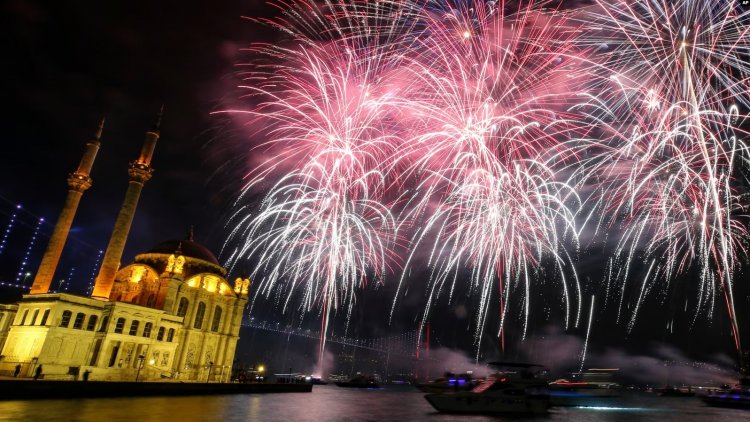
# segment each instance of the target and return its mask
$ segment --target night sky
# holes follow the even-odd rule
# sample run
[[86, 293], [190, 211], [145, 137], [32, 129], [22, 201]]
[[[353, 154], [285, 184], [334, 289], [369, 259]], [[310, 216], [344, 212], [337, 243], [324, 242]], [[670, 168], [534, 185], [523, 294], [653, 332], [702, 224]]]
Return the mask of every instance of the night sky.
[[[76, 167], [86, 141], [91, 138], [101, 116], [107, 116], [101, 147], [92, 175], [94, 185], [83, 197], [68, 245], [79, 251], [75, 258], [67, 251], [69, 262], [81, 262], [75, 276], [78, 288], [86, 284], [91, 270], [91, 256], [105, 247], [127, 185], [127, 164], [137, 156], [141, 143], [161, 104], [166, 108], [153, 165], [156, 174], [145, 186], [122, 262], [130, 262], [135, 254], [168, 239], [183, 237], [191, 224], [195, 226], [196, 239], [218, 253], [226, 234], [223, 224], [243, 177], [242, 161], [228, 159], [239, 154], [236, 129], [213, 112], [237, 99], [235, 64], [241, 60], [240, 48], [260, 39], [273, 40], [272, 33], [241, 18], [272, 13], [262, 0], [228, 0], [217, 2], [121, 2], [9, 0], [0, 4], [0, 44], [3, 56], [0, 83], [3, 104], [0, 179], [0, 231], [4, 228], [16, 204], [23, 204], [13, 250], [0, 257], [0, 281], [10, 281], [18, 267], [18, 260], [38, 216], [47, 218], [46, 230], [50, 230], [66, 196], [66, 175]], [[677, 334], [666, 334], [664, 329], [670, 313], [687, 322], [689, 313], [680, 312], [680, 292], [676, 298], [650, 304], [643, 318], [650, 321], [628, 336], [623, 325], [601, 322], [593, 330], [601, 351], [616, 346], [642, 353], [651, 350], [653, 342], [669, 342], [700, 358], [720, 352], [731, 354], [731, 340], [721, 304], [714, 322], [678, 323]], [[405, 299], [390, 328], [387, 315], [392, 295], [390, 289], [371, 286], [362, 294], [353, 317], [353, 335], [373, 336], [413, 329], [422, 297], [418, 292]], [[447, 346], [469, 350], [473, 323], [470, 313], [472, 300], [435, 307], [437, 341]], [[602, 260], [594, 251], [584, 259], [583, 276], [601, 277]], [[553, 315], [530, 326], [530, 336], [543, 336], [557, 321]], [[286, 320], [300, 319], [260, 307], [261, 318]], [[749, 307], [746, 288], [738, 297], [738, 308]], [[40, 256], [46, 242], [42, 236], [34, 252]], [[746, 312], [740, 327], [750, 327]], [[4, 300], [13, 296], [3, 289]], [[34, 272], [39, 261], [27, 268]], [[315, 314], [305, 320], [313, 324]], [[500, 352], [490, 347], [487, 354]], [[492, 333], [485, 342], [494, 342]], [[507, 341], [521, 340], [512, 335]]]
[[257, 13], [259, 1], [228, 1], [215, 5], [174, 2], [67, 2], [12, 1], [3, 3], [1, 16], [3, 58], [2, 90], [6, 107], [3, 116], [3, 165], [0, 171], [0, 194], [4, 200], [22, 204], [30, 213], [54, 219], [66, 194], [65, 178], [76, 166], [86, 141], [91, 138], [101, 116], [107, 116], [102, 145], [93, 173], [94, 187], [85, 193], [75, 224], [74, 234], [89, 243], [104, 246], [127, 185], [127, 164], [137, 156], [144, 135], [162, 103], [166, 108], [154, 162], [155, 176], [145, 187], [124, 260], [166, 238], [182, 237], [192, 223], [198, 239], [216, 250], [222, 239], [220, 218], [242, 173], [216, 174], [213, 160], [225, 147], [212, 148], [207, 144], [224, 130], [221, 119], [210, 115], [230, 92], [233, 85], [233, 66], [239, 47], [254, 40], [256, 29], [240, 16]]

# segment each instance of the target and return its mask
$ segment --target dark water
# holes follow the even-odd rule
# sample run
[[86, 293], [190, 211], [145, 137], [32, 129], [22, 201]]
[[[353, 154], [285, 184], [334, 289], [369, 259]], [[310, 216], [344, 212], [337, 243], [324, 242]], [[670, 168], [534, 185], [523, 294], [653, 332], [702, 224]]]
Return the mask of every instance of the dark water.
[[422, 393], [409, 387], [390, 388], [383, 390], [366, 390], [346, 389], [333, 386], [316, 386], [312, 393], [185, 397], [175, 398], [92, 399], [80, 400], [20, 401], [0, 402], [0, 421], [63, 421], [100, 422], [117, 421], [140, 422], [162, 421], [177, 422], [202, 421], [283, 421], [287, 422], [306, 421], [428, 421], [433, 422], [456, 421], [518, 421], [527, 420], [556, 421], [621, 421], [625, 422], [648, 421], [713, 422], [750, 420], [750, 411], [706, 407], [698, 398], [664, 398], [647, 394], [632, 394], [604, 403], [602, 408], [579, 408], [553, 409], [549, 416], [532, 419], [473, 416], [444, 415], [436, 413], [424, 399]]

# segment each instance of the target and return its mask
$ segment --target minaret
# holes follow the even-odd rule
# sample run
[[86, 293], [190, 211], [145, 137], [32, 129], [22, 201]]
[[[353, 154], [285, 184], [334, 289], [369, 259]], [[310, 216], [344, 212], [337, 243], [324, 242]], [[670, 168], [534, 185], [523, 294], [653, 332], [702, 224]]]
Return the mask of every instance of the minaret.
[[100, 270], [96, 278], [92, 296], [97, 299], [108, 300], [114, 281], [115, 274], [119, 268], [122, 255], [143, 186], [152, 176], [153, 170], [150, 166], [156, 144], [160, 134], [160, 125], [164, 107], [163, 105], [151, 130], [147, 131], [143, 145], [138, 159], [130, 164], [128, 171], [129, 177], [129, 183], [125, 198], [115, 223], [112, 234], [105, 253]]
[[68, 188], [68, 194], [38, 269], [31, 288], [30, 294], [43, 294], [48, 292], [78, 207], [83, 194], [93, 184], [90, 174], [97, 154], [101, 144], [100, 140], [105, 120], [102, 118], [94, 138], [86, 144], [83, 156], [76, 170], [70, 174], [67, 180]]

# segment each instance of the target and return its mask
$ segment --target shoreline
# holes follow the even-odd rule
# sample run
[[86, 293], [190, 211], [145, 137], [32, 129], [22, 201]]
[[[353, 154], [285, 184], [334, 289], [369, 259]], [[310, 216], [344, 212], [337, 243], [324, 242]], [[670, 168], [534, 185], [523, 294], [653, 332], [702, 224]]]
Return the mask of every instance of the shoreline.
[[312, 391], [313, 384], [259, 383], [208, 383], [186, 382], [131, 382], [97, 381], [43, 380], [0, 380], [0, 401], [17, 400], [32, 400], [86, 398], [152, 397], [163, 396], [180, 396], [203, 395], [286, 393], [308, 393]]

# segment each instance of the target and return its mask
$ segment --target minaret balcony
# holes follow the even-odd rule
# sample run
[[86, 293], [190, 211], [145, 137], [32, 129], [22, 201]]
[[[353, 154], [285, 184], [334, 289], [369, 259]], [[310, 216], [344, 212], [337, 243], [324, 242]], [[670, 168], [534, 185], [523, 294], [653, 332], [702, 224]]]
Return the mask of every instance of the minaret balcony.
[[135, 181], [140, 183], [144, 183], [152, 177], [153, 173], [153, 169], [147, 164], [135, 161], [130, 164], [128, 171], [129, 176], [131, 181]]
[[88, 176], [77, 172], [69, 174], [67, 181], [69, 188], [74, 191], [83, 192], [88, 189], [92, 186], [92, 179]]

